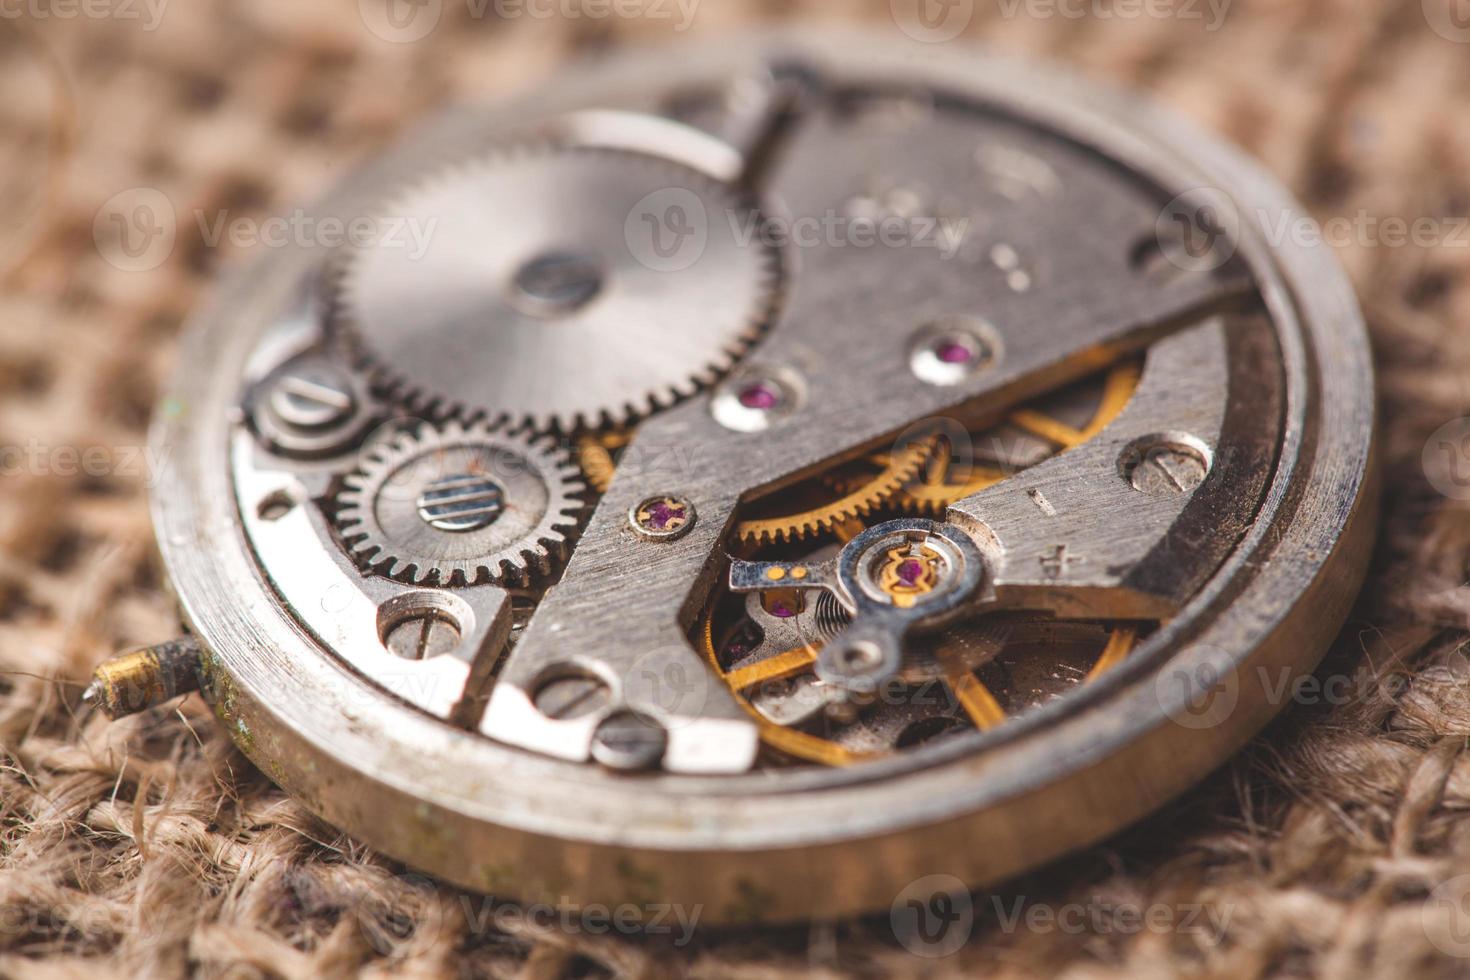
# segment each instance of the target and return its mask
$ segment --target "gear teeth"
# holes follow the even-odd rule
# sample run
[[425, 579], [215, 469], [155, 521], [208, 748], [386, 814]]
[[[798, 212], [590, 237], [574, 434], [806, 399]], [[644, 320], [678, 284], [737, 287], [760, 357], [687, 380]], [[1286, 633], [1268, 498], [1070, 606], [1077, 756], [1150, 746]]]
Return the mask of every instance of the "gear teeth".
[[851, 520], [864, 518], [896, 495], [916, 475], [936, 448], [933, 439], [914, 443], [895, 453], [886, 468], [870, 482], [827, 505], [804, 512], [785, 516], [747, 520], [736, 525], [735, 537], [743, 544], [760, 546], [798, 542], [832, 531], [841, 524]]
[[[628, 426], [697, 395], [728, 374], [762, 337], [784, 300], [785, 263], [777, 250], [760, 246], [740, 276], [748, 291], [748, 310], [739, 322], [731, 323], [727, 336], [687, 370], [687, 376], [669, 383], [666, 379], [615, 402], [593, 409], [517, 406], [487, 408], [466, 394], [436, 391], [432, 380], [409, 376], [382, 351], [375, 351], [361, 332], [362, 308], [356, 292], [363, 279], [359, 252], [347, 248], [334, 260], [322, 280], [328, 297], [327, 320], [329, 332], [347, 355], [371, 377], [376, 391], [414, 414], [437, 424], [453, 419], [480, 421], [493, 427], [525, 425], [540, 430], [568, 433]], [[756, 209], [757, 201], [744, 193], [673, 161], [629, 150], [569, 145], [554, 140], [540, 139], [497, 147], [492, 151], [455, 162], [433, 174], [408, 183], [384, 200], [384, 214], [407, 214], [428, 195], [478, 180], [493, 168], [552, 154], [578, 154], [625, 166], [630, 158], [638, 166], [659, 168], [676, 175], [679, 185], [698, 189], [711, 201], [723, 201], [723, 206]]]
[[[455, 588], [483, 584], [519, 586], [550, 573], [556, 563], [564, 561], [585, 514], [584, 485], [568, 453], [549, 438], [474, 421], [450, 419], [437, 424], [422, 422], [412, 429], [387, 437], [363, 457], [359, 470], [347, 476], [338, 495], [336, 525], [345, 550], [364, 570], [412, 584]], [[400, 553], [378, 521], [375, 503], [390, 478], [405, 466], [429, 454], [487, 447], [497, 454], [511, 454], [524, 464], [524, 470], [541, 483], [546, 495], [545, 508], [536, 526], [521, 539], [490, 553], [461, 558]]]

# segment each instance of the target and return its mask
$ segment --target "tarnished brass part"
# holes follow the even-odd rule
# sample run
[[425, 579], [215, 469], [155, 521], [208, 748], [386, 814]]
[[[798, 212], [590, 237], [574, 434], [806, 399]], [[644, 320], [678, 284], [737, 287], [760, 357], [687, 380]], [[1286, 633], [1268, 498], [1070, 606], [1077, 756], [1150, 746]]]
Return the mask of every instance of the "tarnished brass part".
[[200, 682], [199, 673], [202, 645], [193, 637], [182, 638], [131, 651], [109, 659], [97, 667], [91, 683], [83, 694], [83, 701], [99, 708], [112, 720], [136, 713], [198, 689]]
[[897, 494], [904, 485], [915, 478], [934, 450], [934, 443], [931, 439], [912, 443], [887, 460], [884, 468], [874, 479], [831, 502], [798, 513], [745, 520], [736, 525], [735, 538], [743, 544], [761, 544], [803, 540], [821, 533], [837, 530], [869, 514]]
[[[882, 503], [907, 512], [932, 516], [942, 515], [951, 503], [1007, 479], [1008, 473], [994, 467], [971, 464], [962, 478], [953, 470], [953, 450], [945, 440], [937, 440], [928, 455], [916, 462], [880, 452], [822, 475], [823, 484], [843, 497], [835, 507], [870, 496]], [[831, 766], [844, 766], [871, 757], [874, 753], [858, 753], [820, 736], [778, 725], [753, 710], [743, 693], [765, 682], [794, 676], [810, 670], [821, 644], [787, 651], [727, 673], [720, 667], [712, 636], [711, 618], [704, 623], [706, 656], [759, 726], [764, 743], [796, 758]], [[1058, 452], [1077, 447], [1099, 435], [1126, 407], [1138, 386], [1142, 369], [1139, 361], [1127, 361], [1109, 369], [1096, 410], [1080, 429], [1037, 409], [1021, 409], [1008, 414], [1006, 422], [1052, 444]], [[968, 719], [977, 729], [988, 730], [1006, 722], [1008, 715], [998, 698], [960, 657], [940, 650], [940, 673]], [[822, 509], [788, 517], [745, 522], [737, 527], [737, 538], [748, 547], [788, 540], [777, 532], [793, 533], [825, 516]], [[1091, 681], [1124, 659], [1137, 643], [1137, 628], [1121, 626], [1111, 631], [1107, 645], [1085, 679]], [[907, 555], [894, 552], [884, 573], [884, 584], [899, 601], [913, 602], [911, 592], [924, 590], [922, 581], [911, 587], [899, 581], [896, 570]], [[863, 528], [861, 516], [850, 516], [832, 527], [847, 541]], [[886, 487], [896, 468], [911, 469], [896, 490], [874, 495], [875, 488]], [[875, 477], [861, 471], [863, 464], [880, 472]], [[798, 533], [789, 540], [800, 540], [805, 534]]]
[[[1083, 444], [1097, 435], [1120, 414], [1127, 405], [1138, 385], [1142, 366], [1134, 360], [1116, 366], [1109, 371], [1097, 411], [1083, 428], [1077, 429], [1036, 409], [1019, 409], [1006, 417], [1009, 423], [1064, 450]], [[950, 471], [951, 457], [948, 447], [939, 447], [922, 480], [911, 481], [896, 495], [893, 502], [901, 510], [921, 516], [939, 516], [953, 503], [1002, 481], [1009, 475], [994, 467], [971, 465], [961, 479]]]
[[599, 494], [607, 493], [617, 467], [611, 453], [626, 446], [631, 437], [627, 430], [612, 430], [607, 432], [590, 433], [583, 436], [577, 442], [576, 456], [589, 486]]
[[1120, 628], [1113, 631], [1106, 647], [1086, 677], [1086, 681], [1092, 681], [1124, 660], [1137, 644], [1138, 631], [1134, 628]]
[[1007, 716], [1005, 711], [994, 695], [963, 661], [951, 654], [941, 651], [940, 657], [947, 681], [972, 724], [981, 730], [988, 730], [1004, 722]]
[[916, 596], [931, 592], [939, 581], [939, 555], [930, 548], [922, 546], [890, 549], [880, 573], [880, 586], [893, 600], [895, 605], [904, 608], [912, 607]]
[[[745, 693], [766, 683], [791, 678], [811, 671], [821, 647], [820, 642], [782, 652], [735, 670], [726, 671], [721, 664], [714, 638], [714, 616], [712, 612], [705, 616], [698, 632], [698, 644], [713, 672], [735, 693], [737, 702], [756, 721], [763, 743], [793, 758], [826, 766], [847, 766], [888, 753], [872, 751], [857, 751], [819, 735], [781, 725], [766, 718], [752, 706]], [[954, 650], [941, 648], [937, 651], [943, 682], [949, 687], [970, 724], [985, 732], [1008, 721], [1009, 715], [996, 696], [965, 659]], [[1138, 643], [1138, 628], [1134, 625], [1121, 625], [1110, 630], [1107, 643], [1082, 683], [1089, 683], [1124, 660]]]
[[[828, 766], [847, 766], [874, 757], [871, 753], [855, 752], [826, 739], [792, 728], [788, 728], [770, 721], [763, 716], [742, 696], [737, 696], [737, 701], [757, 725], [764, 743], [793, 757]], [[700, 645], [712, 670], [737, 691], [765, 681], [792, 675], [808, 669], [815, 660], [815, 650], [793, 650], [771, 659], [780, 662], [768, 668], [766, 664], [727, 674], [720, 664], [713, 637], [713, 615], [705, 617], [700, 634]]]

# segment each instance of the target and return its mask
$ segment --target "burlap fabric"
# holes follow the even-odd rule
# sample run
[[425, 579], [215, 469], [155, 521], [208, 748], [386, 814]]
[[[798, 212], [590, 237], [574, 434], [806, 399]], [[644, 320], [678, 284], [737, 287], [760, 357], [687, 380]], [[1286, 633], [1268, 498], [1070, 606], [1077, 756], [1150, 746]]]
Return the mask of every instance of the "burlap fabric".
[[[260, 975], [787, 976], [791, 975], [1110, 976], [1390, 976], [1470, 973], [1462, 903], [1470, 889], [1470, 707], [1465, 680], [1470, 517], [1455, 467], [1464, 450], [1428, 438], [1470, 403], [1470, 238], [1459, 219], [1470, 205], [1470, 28], [1447, 3], [1338, 0], [976, 0], [965, 35], [1142, 89], [1258, 155], [1330, 226], [1367, 311], [1380, 368], [1385, 518], [1367, 591], [1311, 690], [1241, 756], [1177, 804], [1114, 841], [975, 899], [969, 943], [950, 957], [918, 959], [895, 940], [886, 918], [735, 935], [623, 935], [521, 915], [410, 874], [320, 823], [250, 767], [195, 698], [114, 725], [79, 705], [80, 681], [111, 651], [173, 635], [176, 622], [151, 556], [144, 432], [181, 323], [221, 266], [260, 246], [229, 234], [211, 243], [220, 222], [284, 212], [329, 184], [421, 113], [455, 99], [502, 96], [532, 85], [570, 57], [635, 40], [679, 40], [680, 6], [644, 20], [593, 16], [608, 6], [574, 1], [510, 6], [427, 0], [438, 22], [412, 42], [370, 2], [10, 0], [0, 6], [0, 445], [6, 447], [0, 509], [0, 974], [17, 976]], [[887, 3], [702, 1], [689, 30], [703, 35], [765, 20], [864, 21], [895, 31]], [[123, 252], [116, 214], [153, 218], [171, 234]], [[1431, 219], [1429, 237], [1404, 243], [1384, 223]]]

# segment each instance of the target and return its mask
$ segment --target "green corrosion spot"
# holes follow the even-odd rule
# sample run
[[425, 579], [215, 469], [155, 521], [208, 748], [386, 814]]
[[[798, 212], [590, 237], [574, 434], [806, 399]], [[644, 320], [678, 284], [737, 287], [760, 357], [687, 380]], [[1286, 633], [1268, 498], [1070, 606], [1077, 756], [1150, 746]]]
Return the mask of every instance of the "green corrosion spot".
[[481, 890], [492, 895], [503, 894], [514, 889], [519, 881], [514, 866], [502, 864], [480, 865], [478, 876]]
[[744, 877], [735, 881], [737, 897], [727, 908], [727, 917], [731, 922], [744, 923], [759, 923], [764, 921], [766, 909], [773, 908], [776, 902], [774, 894]]
[[658, 902], [662, 891], [657, 873], [649, 869], [641, 869], [630, 857], [621, 857], [616, 864], [616, 872], [631, 900], [645, 904], [654, 904]]

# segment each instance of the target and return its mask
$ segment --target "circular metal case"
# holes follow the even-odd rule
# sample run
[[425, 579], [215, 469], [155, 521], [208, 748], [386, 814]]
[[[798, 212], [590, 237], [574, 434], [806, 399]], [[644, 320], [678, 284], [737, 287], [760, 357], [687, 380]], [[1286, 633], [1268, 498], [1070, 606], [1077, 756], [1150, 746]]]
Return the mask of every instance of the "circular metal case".
[[[911, 236], [904, 249], [756, 238], [766, 294], [754, 302], [743, 279], [737, 328], [758, 307], [763, 338], [740, 334], [685, 383], [655, 395], [573, 360], [564, 372], [627, 387], [607, 411], [525, 412], [573, 460], [581, 447], [627, 446], [604, 497], [589, 493], [569, 563], [513, 582], [424, 582], [358, 566], [342, 543], [333, 504], [345, 478], [413, 412], [435, 425], [521, 423], [513, 410], [481, 422], [459, 392], [441, 404], [402, 387], [332, 306], [340, 254], [298, 245], [271, 252], [227, 282], [192, 325], [154, 442], [167, 465], [152, 500], [162, 553], [189, 627], [205, 646], [206, 692], [236, 742], [265, 772], [322, 817], [392, 855], [462, 885], [530, 901], [661, 901], [703, 906], [707, 921], [775, 920], [885, 908], [911, 880], [940, 872], [980, 886], [1104, 837], [1192, 785], [1258, 731], [1327, 646], [1361, 582], [1372, 530], [1373, 380], [1363, 325], [1350, 288], [1327, 248], [1268, 243], [1256, 221], [1299, 209], [1262, 169], [1187, 125], [1099, 87], [985, 53], [854, 35], [771, 34], [591, 64], [507, 107], [450, 111], [365, 168], [319, 204], [314, 214], [402, 219], [383, 205], [428, 176], [521, 144], [658, 156], [729, 190], [729, 210], [705, 215], [723, 267], [747, 216], [773, 222], [836, 214], [840, 237], [898, 215]], [[932, 668], [960, 692], [962, 731], [916, 745], [828, 752], [770, 719], [814, 716], [784, 691], [780, 711], [736, 685], [721, 620], [799, 600], [826, 617], [832, 643], [860, 627], [908, 652], [818, 666], [801, 690], [821, 693], [824, 719], [871, 710], [843, 674], [930, 676], [912, 645], [957, 628], [950, 592], [942, 621], [925, 618], [924, 576], [962, 566], [970, 613], [983, 620], [1039, 611], [1041, 625], [1106, 622], [1117, 636], [1075, 689], [1045, 690], [1006, 666], [1015, 688], [1042, 692], [1015, 712], [980, 690], [1003, 656]], [[923, 460], [826, 519], [794, 518], [788, 535], [740, 535], [741, 523], [801, 511], [818, 476], [834, 486], [869, 453], [880, 467], [940, 438], [915, 424], [942, 416], [973, 434], [1007, 424], [1053, 434], [1055, 450], [930, 505], [893, 496]], [[380, 432], [351, 438], [296, 458], [247, 420], [261, 384], [324, 350], [371, 382]], [[1097, 423], [1049, 428], [1018, 406], [1131, 358], [1133, 385]], [[965, 545], [842, 560], [843, 528], [894, 516], [899, 537], [938, 526], [903, 514], [930, 515]], [[596, 301], [584, 258], [541, 245], [515, 278], [569, 306]], [[937, 214], [970, 219], [951, 256], [921, 254], [916, 227]], [[552, 682], [586, 686], [558, 703], [596, 705], [583, 714], [546, 707]], [[513, 509], [513, 482], [478, 484], [480, 497]], [[418, 645], [389, 639], [421, 619]], [[647, 720], [657, 739], [641, 740], [628, 715]], [[870, 572], [858, 603], [843, 583]]]

